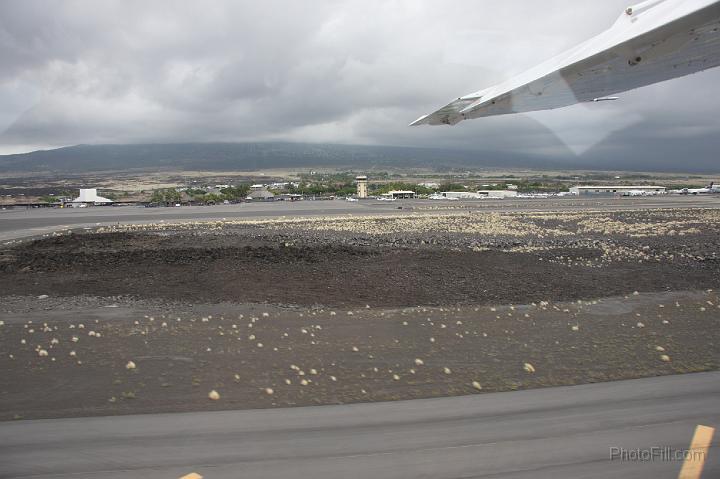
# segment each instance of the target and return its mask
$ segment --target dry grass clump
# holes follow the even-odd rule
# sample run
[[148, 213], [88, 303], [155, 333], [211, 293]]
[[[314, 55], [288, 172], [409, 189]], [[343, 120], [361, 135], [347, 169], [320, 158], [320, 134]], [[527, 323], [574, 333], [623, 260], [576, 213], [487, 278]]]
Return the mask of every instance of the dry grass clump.
[[451, 233], [513, 237], [533, 237], [542, 238], [548, 236], [568, 235], [568, 231], [539, 227], [532, 223], [523, 221], [522, 215], [491, 213], [485, 214], [461, 215], [426, 215], [406, 216], [356, 217], [351, 218], [307, 220], [303, 223], [294, 222], [289, 225], [294, 228], [302, 228], [323, 231], [350, 232], [358, 234], [377, 235], [436, 232], [441, 233]]
[[265, 228], [280, 228], [300, 230], [347, 232], [369, 235], [384, 235], [388, 234], [433, 232], [518, 237], [535, 237], [539, 238], [572, 234], [570, 231], [542, 227], [524, 220], [523, 215], [517, 214], [483, 213], [484, 214], [422, 215], [357, 216], [350, 218], [322, 217], [307, 219], [290, 219], [286, 218], [262, 220], [191, 221], [102, 226], [95, 231], [102, 233], [109, 232], [131, 232], [204, 229], [209, 230], [221, 230], [228, 227], [246, 226], [261, 226]]
[[577, 218], [578, 234], [596, 233], [607, 235], [623, 235], [636, 238], [643, 237], [674, 236], [682, 236], [700, 233], [703, 228], [720, 226], [720, 214], [715, 210], [661, 210], [657, 211], [626, 212], [619, 216], [613, 213], [589, 215], [584, 218]]
[[[564, 257], [555, 258], [550, 262], [573, 266], [601, 267], [615, 261], [654, 262], [672, 260], [680, 254], [653, 250], [646, 246], [621, 244], [608, 238], [648, 238], [664, 236], [687, 236], [720, 227], [720, 210], [668, 209], [663, 210], [617, 211], [593, 211], [546, 213], [520, 212], [509, 213], [461, 212], [452, 213], [402, 214], [375, 216], [297, 218], [280, 218], [265, 220], [184, 221], [111, 226], [98, 228], [97, 232], [150, 232], [203, 230], [208, 232], [254, 227], [271, 232], [303, 231], [312, 232], [348, 233], [365, 237], [392, 238], [398, 235], [428, 235], [429, 238], [416, 238], [420, 244], [442, 242], [436, 238], [450, 235], [459, 235], [473, 240], [465, 246], [477, 252], [500, 248], [505, 252], [535, 254], [561, 247], [550, 242], [560, 240], [564, 249], [600, 248], [602, 258]], [[501, 239], [501, 246], [496, 245], [496, 239]], [[502, 244], [509, 239], [511, 244]], [[286, 246], [294, 244], [285, 242]]]

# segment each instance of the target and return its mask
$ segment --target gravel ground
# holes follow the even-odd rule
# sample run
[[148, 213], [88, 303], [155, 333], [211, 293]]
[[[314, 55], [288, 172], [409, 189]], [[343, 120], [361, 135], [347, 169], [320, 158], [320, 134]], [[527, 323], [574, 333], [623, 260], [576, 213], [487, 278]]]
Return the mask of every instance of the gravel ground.
[[374, 306], [391, 307], [424, 305], [517, 303], [548, 300], [559, 301], [611, 296], [633, 291], [657, 291], [717, 288], [720, 284], [720, 237], [717, 233], [720, 217], [715, 209], [637, 213], [535, 214], [508, 215], [484, 214], [407, 218], [362, 218], [323, 220], [212, 223], [183, 225], [164, 224], [114, 228], [96, 233], [67, 234], [20, 244], [0, 251], [0, 290], [15, 295], [127, 295], [176, 301], [290, 304], [302, 306], [319, 305], [338, 307]]
[[718, 369], [720, 354], [718, 331], [720, 271], [717, 210], [667, 210], [650, 212], [541, 214], [473, 214], [408, 217], [251, 221], [125, 226], [19, 242], [0, 251], [0, 419], [267, 407], [402, 399], [476, 393]]

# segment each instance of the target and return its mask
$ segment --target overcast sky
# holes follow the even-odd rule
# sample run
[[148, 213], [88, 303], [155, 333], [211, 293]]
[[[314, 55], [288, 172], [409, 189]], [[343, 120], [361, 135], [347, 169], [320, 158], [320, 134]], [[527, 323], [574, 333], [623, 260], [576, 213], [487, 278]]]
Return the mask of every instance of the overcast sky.
[[554, 111], [467, 121], [451, 128], [407, 127], [408, 123], [460, 95], [479, 90], [518, 73], [608, 28], [627, 5], [627, 0], [456, 0], [206, 1], [5, 0], [0, 3], [0, 154], [81, 143], [112, 143], [279, 140], [390, 145], [434, 146], [556, 154], [581, 155], [614, 134], [623, 141], [613, 143], [613, 155], [629, 154], [641, 147], [651, 156], [657, 139], [692, 149], [697, 155], [711, 154], [720, 130], [720, 68], [621, 95], [621, 101], [577, 106]]

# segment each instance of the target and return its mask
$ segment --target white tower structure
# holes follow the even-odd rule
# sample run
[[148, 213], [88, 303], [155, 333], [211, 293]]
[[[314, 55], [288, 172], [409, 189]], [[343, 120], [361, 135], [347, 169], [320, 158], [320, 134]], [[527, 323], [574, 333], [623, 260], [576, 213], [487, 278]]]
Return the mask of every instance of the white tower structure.
[[368, 198], [368, 180], [367, 176], [362, 175], [356, 177], [357, 189], [357, 194], [358, 198]]

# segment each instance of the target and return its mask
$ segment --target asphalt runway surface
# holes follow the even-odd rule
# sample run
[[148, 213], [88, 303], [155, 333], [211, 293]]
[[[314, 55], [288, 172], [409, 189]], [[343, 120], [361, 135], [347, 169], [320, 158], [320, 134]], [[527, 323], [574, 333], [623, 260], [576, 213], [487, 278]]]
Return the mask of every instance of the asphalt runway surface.
[[[380, 403], [282, 409], [64, 419], [9, 422], [0, 424], [0, 477], [145, 478], [178, 478], [194, 472], [207, 479], [216, 478], [469, 478], [492, 477], [523, 478], [676, 478], [684, 462], [665, 453], [689, 448], [697, 425], [716, 427], [720, 422], [720, 373], [712, 372], [606, 383], [448, 398]], [[716, 437], [706, 453], [702, 478], [720, 476], [720, 457]], [[638, 457], [636, 451], [659, 449], [654, 460]]]
[[443, 212], [481, 211], [486, 212], [616, 210], [632, 210], [666, 208], [720, 208], [720, 195], [704, 196], [684, 196], [674, 195], [661, 197], [587, 198], [519, 199], [460, 201], [404, 200], [392, 202], [369, 200], [354, 202], [334, 200], [288, 202], [246, 203], [230, 205], [145, 208], [135, 207], [98, 207], [61, 209], [49, 208], [19, 208], [0, 210], [0, 241], [45, 234], [58, 230], [116, 224], [199, 220], [242, 219], [261, 219], [283, 217], [298, 217], [418, 213], [435, 214]]

